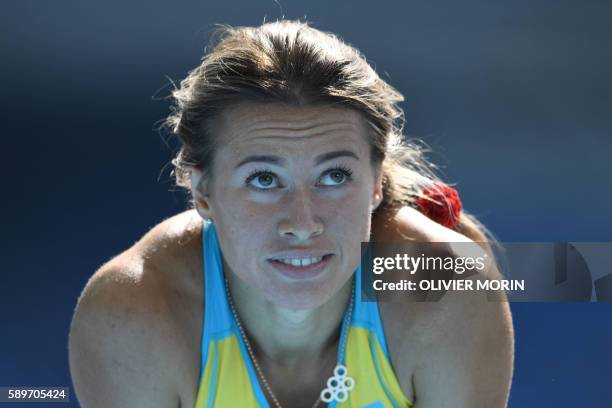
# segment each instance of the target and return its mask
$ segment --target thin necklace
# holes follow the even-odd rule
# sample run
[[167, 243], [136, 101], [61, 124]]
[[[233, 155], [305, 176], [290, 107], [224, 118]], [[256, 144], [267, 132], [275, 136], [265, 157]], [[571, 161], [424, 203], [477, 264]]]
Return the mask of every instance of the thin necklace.
[[[339, 345], [340, 348], [337, 359], [337, 363], [333, 371], [333, 375], [329, 377], [326, 383], [327, 387], [322, 390], [320, 395], [314, 403], [312, 408], [317, 408], [322, 401], [328, 403], [333, 401], [342, 402], [348, 400], [348, 393], [355, 387], [355, 382], [353, 378], [348, 376], [348, 370], [342, 363], [346, 349], [347, 335], [347, 330], [351, 320], [354, 296], [354, 280], [351, 286], [351, 297], [343, 320]], [[276, 408], [282, 408], [282, 407], [272, 390], [258, 363], [241, 323], [233, 303], [227, 278], [225, 278], [225, 286], [228, 302], [240, 333], [252, 362], [260, 379], [269, 395], [273, 401]]]

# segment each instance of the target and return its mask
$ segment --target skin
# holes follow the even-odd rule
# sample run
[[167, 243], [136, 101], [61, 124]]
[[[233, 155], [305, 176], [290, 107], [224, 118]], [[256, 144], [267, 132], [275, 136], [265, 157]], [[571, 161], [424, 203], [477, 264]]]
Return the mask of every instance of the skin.
[[[372, 211], [380, 203], [382, 194], [380, 179], [370, 164], [369, 149], [360, 116], [351, 110], [323, 107], [304, 109], [276, 106], [248, 104], [228, 111], [221, 118], [217, 132], [223, 138], [214, 163], [211, 178], [197, 171], [193, 171], [192, 184], [201, 217], [213, 219], [217, 228], [237, 309], [247, 328], [268, 359], [303, 368], [333, 338], [350, 294], [350, 279], [360, 260], [360, 242], [369, 240], [370, 222], [354, 223], [355, 219], [370, 220]], [[295, 250], [307, 257], [322, 252], [333, 254], [326, 271], [312, 279], [292, 279], [281, 275], [269, 260]], [[345, 152], [341, 156], [317, 163], [318, 157], [335, 152]], [[280, 164], [261, 161], [263, 155], [279, 158]], [[270, 171], [248, 180], [252, 171]], [[248, 157], [257, 159], [239, 167]], [[297, 351], [311, 351], [314, 355]]]
[[[220, 143], [210, 173], [192, 172], [192, 191], [198, 212], [188, 211], [158, 225], [133, 247], [110, 262], [93, 275], [79, 301], [70, 335], [70, 368], [81, 404], [86, 407], [121, 406], [164, 407], [193, 406], [198, 384], [202, 309], [201, 217], [215, 221], [224, 257], [224, 266], [234, 302], [264, 373], [283, 406], [311, 406], [334, 364], [340, 321], [350, 294], [350, 279], [359, 261], [361, 240], [395, 241], [409, 239], [436, 242], [471, 242], [467, 236], [442, 227], [409, 207], [370, 216], [382, 198], [380, 169], [370, 163], [366, 126], [359, 114], [348, 109], [325, 107], [296, 108], [270, 104], [242, 104], [226, 111], [214, 128]], [[449, 294], [436, 303], [379, 303], [393, 366], [405, 395], [419, 408], [446, 407], [505, 407], [512, 370], [512, 327], [506, 302], [487, 302], [481, 296]], [[333, 255], [324, 272], [312, 278], [296, 280], [279, 273], [269, 260], [288, 251], [322, 251]], [[275, 163], [258, 159], [239, 166], [246, 158], [264, 155], [275, 157]], [[318, 163], [320, 156], [334, 151], [346, 154]], [[348, 169], [352, 175], [348, 177], [336, 168]], [[300, 378], [300, 387], [295, 387], [295, 378]], [[266, 170], [253, 178], [252, 172]]]

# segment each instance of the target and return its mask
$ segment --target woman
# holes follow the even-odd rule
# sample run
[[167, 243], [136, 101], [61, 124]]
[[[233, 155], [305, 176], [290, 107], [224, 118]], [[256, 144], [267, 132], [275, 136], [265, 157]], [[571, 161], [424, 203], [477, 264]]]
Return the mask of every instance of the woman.
[[76, 393], [83, 407], [280, 407], [344, 406], [349, 407], [502, 407], [506, 404], [512, 369], [512, 328], [507, 303], [486, 301], [482, 296], [448, 294], [436, 303], [363, 302], [360, 293], [360, 242], [411, 240], [430, 242], [486, 241], [478, 222], [464, 213], [448, 229], [416, 210], [426, 188], [436, 181], [418, 148], [401, 142], [402, 115], [397, 105], [403, 96], [379, 78], [358, 52], [335, 37], [299, 22], [283, 21], [252, 28], [225, 28], [220, 42], [175, 90], [176, 108], [168, 121], [183, 146], [174, 162], [178, 184], [190, 190], [195, 208], [162, 222], [132, 247], [96, 271], [80, 298], [71, 329], [70, 360]]

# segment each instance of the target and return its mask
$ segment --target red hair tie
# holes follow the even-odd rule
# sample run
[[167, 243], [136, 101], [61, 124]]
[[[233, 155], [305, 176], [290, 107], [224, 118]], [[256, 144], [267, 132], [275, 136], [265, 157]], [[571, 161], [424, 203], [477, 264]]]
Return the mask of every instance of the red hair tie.
[[443, 183], [433, 183], [424, 188], [422, 192], [423, 196], [419, 197], [417, 204], [417, 209], [429, 218], [450, 229], [454, 228], [458, 221], [462, 208], [462, 204], [457, 190]]

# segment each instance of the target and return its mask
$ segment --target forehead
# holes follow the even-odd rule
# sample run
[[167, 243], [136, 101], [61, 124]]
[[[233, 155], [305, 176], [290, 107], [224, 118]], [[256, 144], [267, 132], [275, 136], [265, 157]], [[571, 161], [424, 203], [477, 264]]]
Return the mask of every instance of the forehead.
[[245, 102], [224, 110], [217, 121], [214, 131], [221, 150], [225, 150], [225, 153], [239, 153], [245, 150], [264, 148], [275, 150], [292, 149], [301, 150], [305, 153], [327, 149], [331, 147], [350, 146], [365, 157], [369, 149], [367, 138], [367, 124], [362, 115], [350, 108], [330, 106], [317, 106], [295, 107], [282, 104], [254, 102]]

